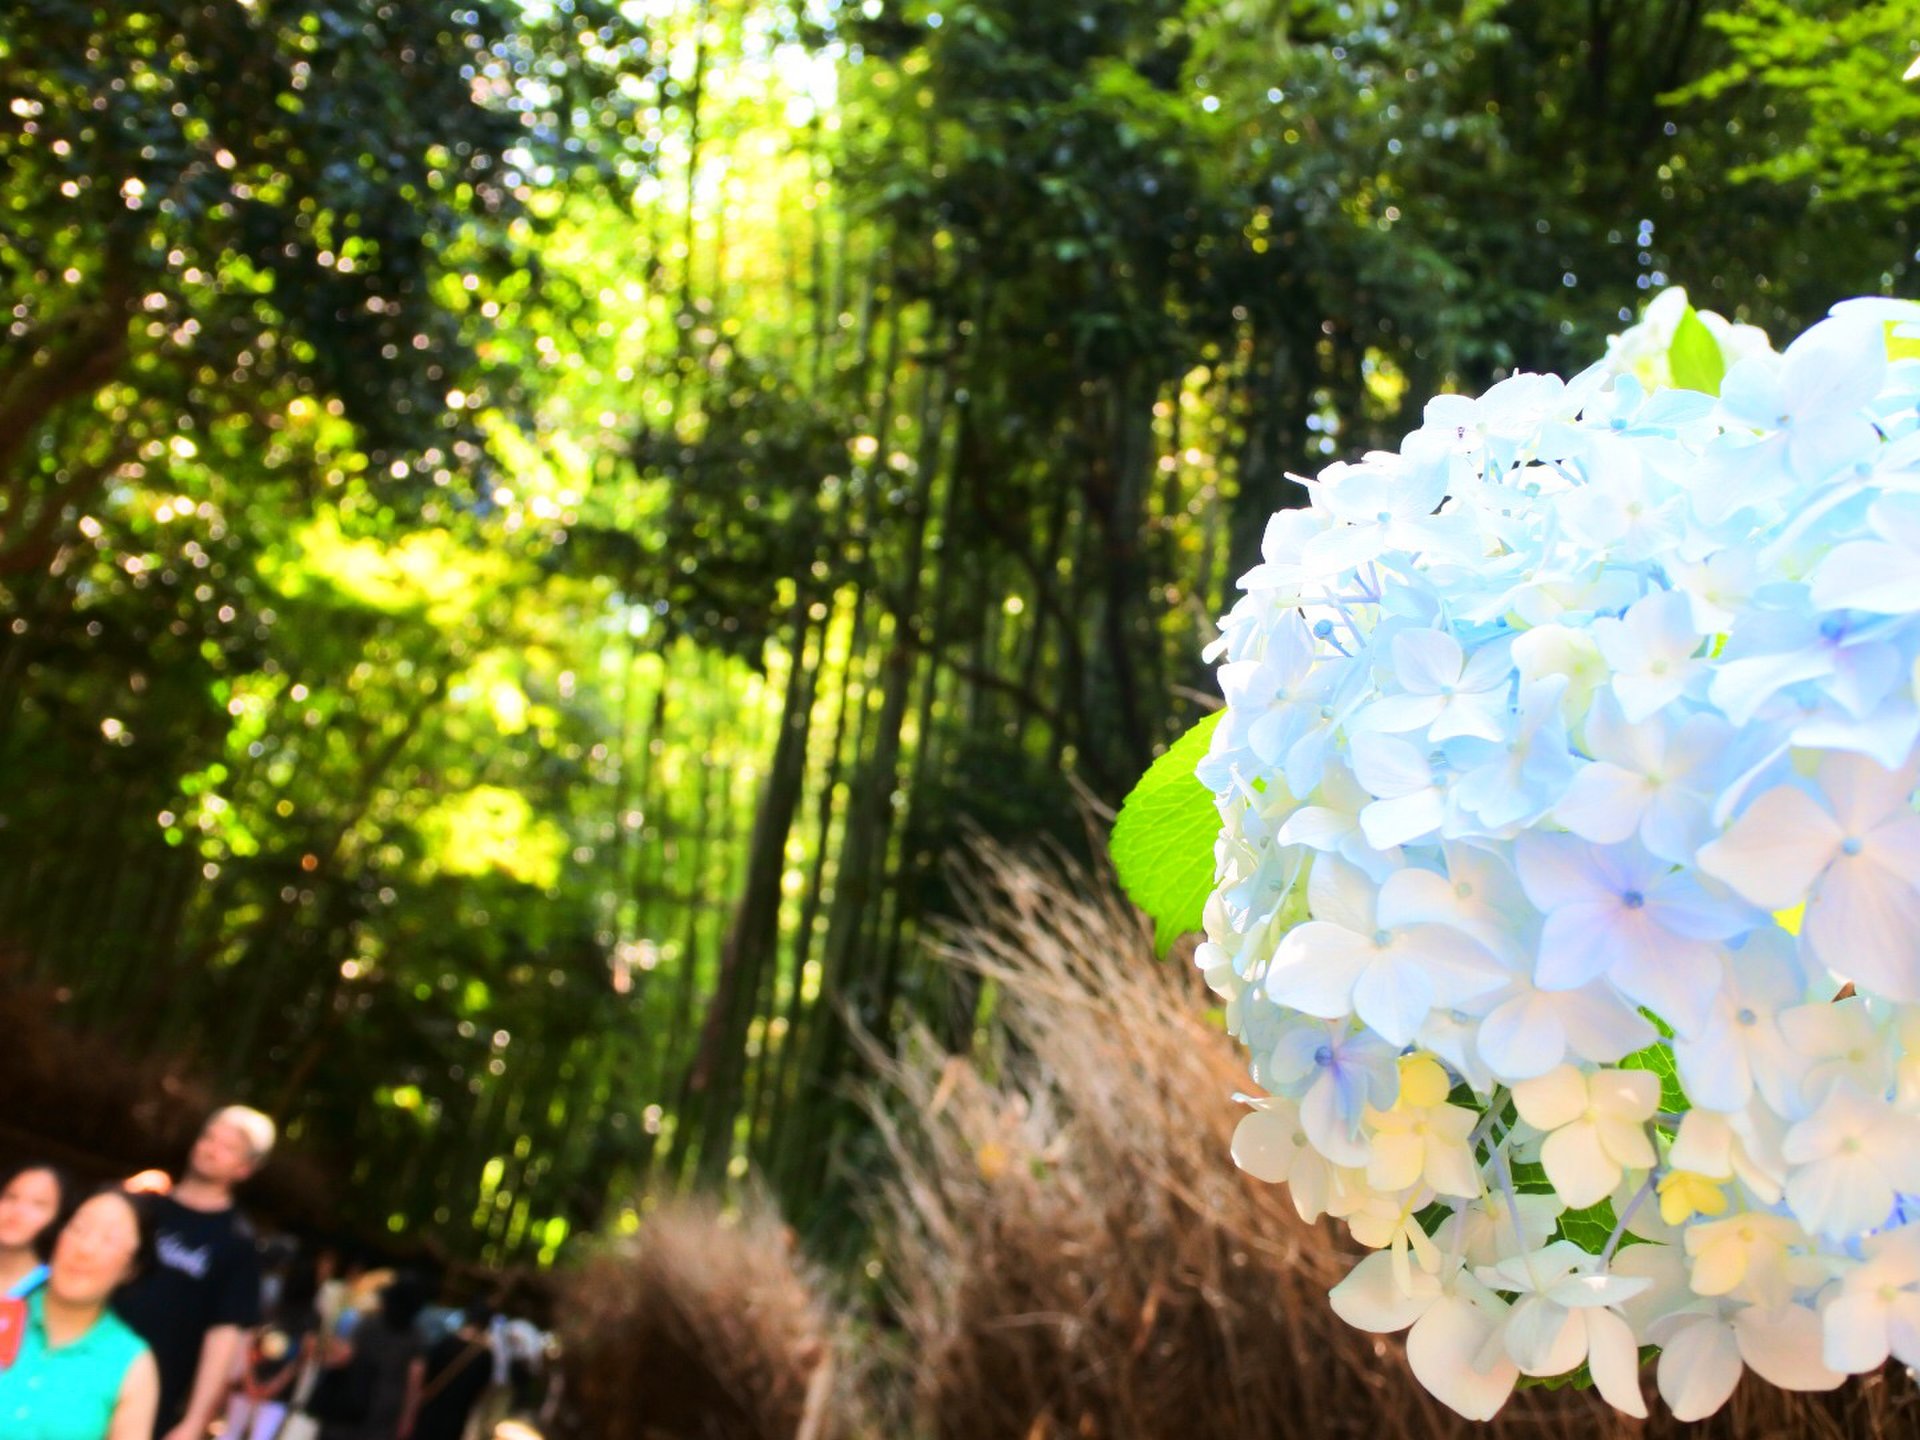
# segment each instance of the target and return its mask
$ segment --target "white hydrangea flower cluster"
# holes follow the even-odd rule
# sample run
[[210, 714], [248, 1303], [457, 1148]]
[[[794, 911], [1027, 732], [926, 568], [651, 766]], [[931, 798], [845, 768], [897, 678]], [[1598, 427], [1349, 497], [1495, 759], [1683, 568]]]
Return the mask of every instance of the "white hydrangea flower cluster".
[[[1491, 1417], [1522, 1378], [1584, 1373], [1615, 1408], [1643, 1416], [1638, 1348], [1658, 1346], [1657, 1388], [1682, 1420], [1718, 1410], [1748, 1367], [1777, 1386], [1824, 1390], [1895, 1357], [1920, 1366], [1920, 708], [1920, 345], [1920, 303], [1848, 300], [1778, 354], [1756, 333], [1668, 299], [1575, 380], [1521, 373], [1478, 397], [1436, 397], [1398, 451], [1332, 465], [1310, 484], [1311, 508], [1277, 514], [1214, 650], [1226, 706], [1198, 775], [1218, 800], [1217, 879], [1197, 957], [1264, 1089], [1235, 1135], [1235, 1160], [1255, 1177], [1286, 1182], [1302, 1217], [1337, 1216], [1371, 1253], [1331, 1295], [1337, 1313], [1370, 1332], [1408, 1330], [1413, 1373], [1465, 1416]], [[1727, 366], [1717, 395], [1659, 386], [1680, 313], [1712, 335]]]

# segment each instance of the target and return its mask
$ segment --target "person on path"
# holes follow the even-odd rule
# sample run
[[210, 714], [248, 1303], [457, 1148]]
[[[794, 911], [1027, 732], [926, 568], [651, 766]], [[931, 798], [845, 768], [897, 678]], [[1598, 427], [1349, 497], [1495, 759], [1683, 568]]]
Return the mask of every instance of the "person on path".
[[489, 1340], [491, 1313], [477, 1307], [465, 1311], [456, 1329], [433, 1344], [426, 1357], [423, 1388], [411, 1440], [461, 1440], [474, 1409], [492, 1380], [492, 1358]]
[[122, 1319], [151, 1346], [160, 1374], [160, 1400], [153, 1435], [161, 1440], [203, 1440], [228, 1391], [248, 1331], [260, 1321], [260, 1267], [253, 1231], [235, 1206], [234, 1189], [253, 1175], [266, 1160], [276, 1137], [272, 1120], [254, 1109], [232, 1105], [215, 1113], [205, 1124], [171, 1193], [157, 1199], [156, 1263], [120, 1295], [115, 1305]]
[[412, 1434], [424, 1385], [424, 1347], [414, 1327], [426, 1299], [418, 1283], [405, 1275], [394, 1278], [380, 1291], [376, 1307], [357, 1322], [345, 1343], [345, 1364], [335, 1364], [338, 1384], [330, 1386], [324, 1379], [321, 1386], [348, 1401], [345, 1405], [329, 1405], [322, 1417], [320, 1440], [407, 1440]]
[[11, 1440], [149, 1440], [159, 1393], [159, 1374], [150, 1348], [108, 1308], [112, 1293], [151, 1261], [155, 1225], [151, 1198], [113, 1189], [98, 1192], [75, 1211], [56, 1239], [45, 1284], [26, 1298], [26, 1323], [13, 1361], [0, 1371], [0, 1434]]
[[295, 1260], [283, 1278], [276, 1303], [271, 1306], [268, 1321], [252, 1337], [242, 1369], [240, 1382], [229, 1402], [222, 1440], [276, 1440], [297, 1398], [295, 1392], [301, 1377], [306, 1374], [317, 1352], [319, 1323], [316, 1307], [317, 1287], [313, 1263]]
[[50, 1165], [33, 1162], [14, 1171], [0, 1187], [0, 1300], [22, 1300], [44, 1281], [52, 1244], [70, 1205], [70, 1186], [63, 1174]]

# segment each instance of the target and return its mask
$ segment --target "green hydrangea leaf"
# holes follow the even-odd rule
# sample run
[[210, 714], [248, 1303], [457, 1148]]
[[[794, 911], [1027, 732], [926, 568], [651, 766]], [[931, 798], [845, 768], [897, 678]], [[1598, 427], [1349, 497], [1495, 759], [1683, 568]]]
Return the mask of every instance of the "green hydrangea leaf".
[[1165, 950], [1182, 934], [1200, 929], [1204, 904], [1214, 885], [1215, 845], [1221, 826], [1213, 795], [1194, 778], [1197, 765], [1205, 757], [1222, 711], [1203, 718], [1153, 763], [1123, 803], [1112, 832], [1110, 850], [1123, 890], [1154, 921], [1157, 946]]
[[[1539, 1377], [1522, 1375], [1517, 1382], [1517, 1389], [1542, 1389], [1552, 1391], [1564, 1388], [1589, 1389], [1593, 1383], [1588, 1364], [1583, 1361], [1578, 1367], [1559, 1375]], [[1644, 1365], [1657, 1359], [1660, 1352], [1657, 1346], [1640, 1346], [1638, 1353], [1639, 1364]]]
[[1583, 1209], [1566, 1211], [1559, 1218], [1557, 1237], [1571, 1241], [1589, 1254], [1598, 1255], [1602, 1253], [1615, 1228], [1616, 1217], [1610, 1201], [1603, 1199], [1594, 1205]]
[[1547, 1176], [1543, 1165], [1538, 1162], [1511, 1161], [1511, 1171], [1517, 1193], [1540, 1194], [1554, 1194], [1554, 1188]]
[[1726, 370], [1725, 359], [1716, 340], [1692, 307], [1688, 307], [1677, 326], [1668, 354], [1669, 371], [1676, 387], [1717, 395]]
[[1663, 1041], [1626, 1056], [1618, 1062], [1618, 1068], [1647, 1071], [1656, 1075], [1660, 1084], [1660, 1104], [1663, 1111], [1676, 1114], [1690, 1110], [1690, 1102], [1680, 1083], [1675, 1060], [1669, 1044]]
[[[1555, 1238], [1569, 1240], [1591, 1255], [1603, 1254], [1616, 1226], [1617, 1218], [1610, 1200], [1604, 1200], [1584, 1209], [1566, 1211], [1560, 1216]], [[1623, 1231], [1616, 1249], [1622, 1249], [1645, 1242], [1630, 1231]], [[1647, 1202], [1642, 1201], [1642, 1210]]]
[[1593, 1384], [1588, 1364], [1584, 1361], [1572, 1370], [1553, 1376], [1520, 1376], [1516, 1384], [1516, 1389], [1537, 1389], [1556, 1391], [1564, 1388], [1589, 1389]]

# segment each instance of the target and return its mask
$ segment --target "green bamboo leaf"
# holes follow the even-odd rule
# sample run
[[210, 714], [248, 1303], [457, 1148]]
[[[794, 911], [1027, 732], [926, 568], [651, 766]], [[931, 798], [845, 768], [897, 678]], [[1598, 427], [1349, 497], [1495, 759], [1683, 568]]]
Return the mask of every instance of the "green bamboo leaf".
[[1203, 718], [1153, 763], [1123, 803], [1110, 839], [1110, 851], [1124, 891], [1155, 923], [1156, 944], [1164, 951], [1182, 934], [1200, 929], [1203, 906], [1214, 884], [1214, 851], [1221, 824], [1212, 794], [1195, 779], [1196, 766], [1206, 754], [1221, 711]]

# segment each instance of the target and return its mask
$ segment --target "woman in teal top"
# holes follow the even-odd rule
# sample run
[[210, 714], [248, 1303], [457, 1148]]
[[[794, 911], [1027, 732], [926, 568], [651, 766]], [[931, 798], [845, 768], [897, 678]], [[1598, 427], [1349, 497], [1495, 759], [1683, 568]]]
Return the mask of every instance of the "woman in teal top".
[[138, 1272], [152, 1245], [152, 1226], [142, 1199], [117, 1189], [96, 1193], [75, 1212], [56, 1240], [46, 1283], [26, 1300], [26, 1321], [16, 1356], [0, 1374], [0, 1434], [8, 1440], [150, 1440], [158, 1404], [158, 1374], [148, 1346], [107, 1309], [112, 1292]]

